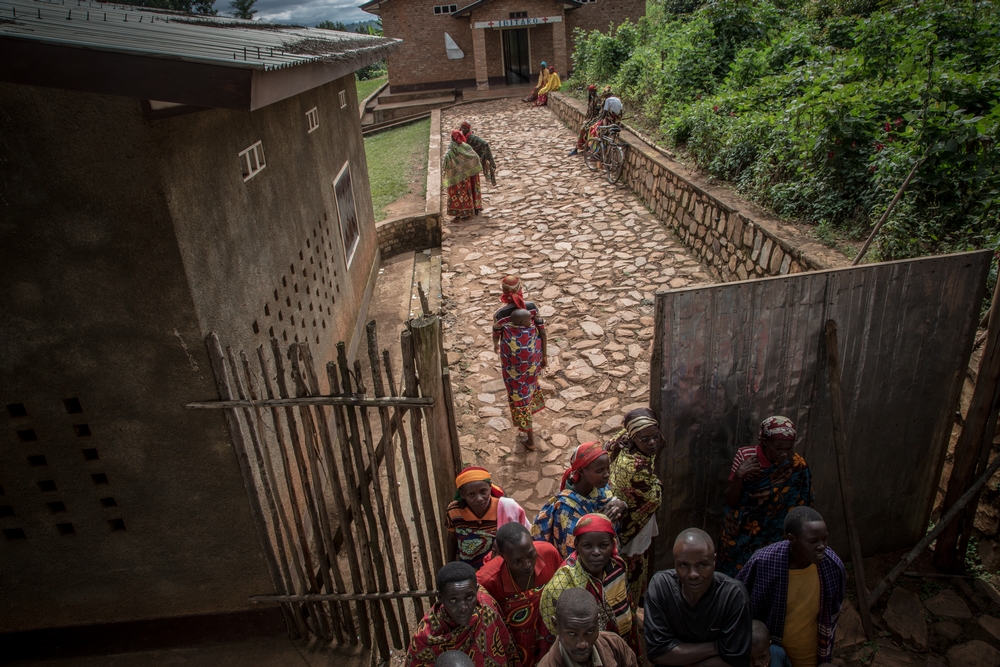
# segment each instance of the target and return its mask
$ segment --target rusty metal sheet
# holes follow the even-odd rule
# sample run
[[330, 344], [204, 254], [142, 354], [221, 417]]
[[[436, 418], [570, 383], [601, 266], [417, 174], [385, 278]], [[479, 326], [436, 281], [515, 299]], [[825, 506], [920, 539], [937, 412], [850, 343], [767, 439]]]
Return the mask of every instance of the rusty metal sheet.
[[785, 414], [795, 422], [799, 433], [796, 448], [811, 466], [817, 510], [827, 518], [834, 550], [848, 554], [832, 433], [823, 330], [827, 318], [838, 324], [850, 472], [854, 489], [854, 507], [865, 556], [912, 546], [925, 533], [983, 300], [992, 253], [979, 251], [657, 293], [651, 404], [659, 413], [667, 445], [658, 463], [665, 490], [656, 566], [669, 567], [672, 537], [687, 527], [700, 527], [717, 537], [724, 507], [723, 494], [736, 448], [755, 443], [759, 421], [772, 414]]

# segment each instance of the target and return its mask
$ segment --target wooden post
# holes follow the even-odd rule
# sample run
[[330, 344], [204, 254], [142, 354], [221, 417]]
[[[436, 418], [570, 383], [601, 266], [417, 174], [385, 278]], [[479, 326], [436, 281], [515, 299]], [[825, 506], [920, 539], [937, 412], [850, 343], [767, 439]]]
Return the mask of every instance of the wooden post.
[[441, 330], [440, 319], [434, 315], [411, 320], [416, 365], [421, 395], [433, 397], [435, 402], [427, 417], [427, 427], [431, 451], [431, 459], [435, 462], [433, 479], [440, 515], [439, 522], [443, 523], [443, 512], [455, 494], [454, 479], [460, 471], [461, 460], [456, 461], [451, 441], [451, 432], [446, 404], [447, 399], [443, 383], [440, 340]]
[[[428, 531], [430, 551], [435, 576], [444, 563], [443, 543], [438, 527], [443, 518], [443, 507], [440, 512], [435, 509], [434, 500], [435, 489], [433, 481], [434, 473], [429, 466], [423, 438], [423, 414], [420, 409], [410, 411], [410, 419], [412, 450], [422, 503], [426, 513], [425, 522]], [[400, 335], [404, 382], [404, 396], [411, 397], [417, 396], [419, 389], [416, 373], [415, 355], [412, 332], [404, 329]]]
[[[986, 341], [967, 415], [954, 451], [954, 462], [945, 497], [941, 507], [942, 514], [951, 508], [975, 479], [978, 465], [991, 448], [997, 413], [1000, 408], [1000, 283], [993, 295]], [[953, 522], [942, 531], [935, 548], [934, 563], [938, 568], [953, 571], [961, 567], [964, 554], [960, 554], [957, 547], [966, 523], [971, 523], [975, 512], [975, 505], [969, 505], [964, 522], [960, 519]]]
[[868, 595], [861, 545], [853, 512], [853, 488], [850, 481], [846, 455], [846, 435], [841, 386], [841, 375], [836, 321], [829, 319], [826, 323], [826, 346], [832, 408], [832, 423], [844, 515], [847, 528], [857, 594], [859, 611], [866, 637], [870, 642], [875, 639], [870, 609], [867, 603]]

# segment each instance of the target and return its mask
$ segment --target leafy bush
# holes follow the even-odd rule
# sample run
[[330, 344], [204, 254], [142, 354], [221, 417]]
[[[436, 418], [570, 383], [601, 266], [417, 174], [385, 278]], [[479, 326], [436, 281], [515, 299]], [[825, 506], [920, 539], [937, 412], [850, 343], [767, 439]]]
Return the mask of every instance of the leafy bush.
[[1000, 153], [995, 142], [1000, 125], [1000, 13], [991, 0], [771, 0], [714, 0], [704, 3], [658, 0], [638, 24], [625, 24], [612, 34], [579, 34], [575, 80], [613, 85], [629, 108], [641, 111], [676, 150], [686, 153], [708, 175], [733, 182], [742, 194], [782, 215], [818, 224], [825, 235], [863, 236], [877, 220], [914, 164], [920, 163], [908, 189], [891, 214], [873, 253], [885, 259], [1000, 245]]

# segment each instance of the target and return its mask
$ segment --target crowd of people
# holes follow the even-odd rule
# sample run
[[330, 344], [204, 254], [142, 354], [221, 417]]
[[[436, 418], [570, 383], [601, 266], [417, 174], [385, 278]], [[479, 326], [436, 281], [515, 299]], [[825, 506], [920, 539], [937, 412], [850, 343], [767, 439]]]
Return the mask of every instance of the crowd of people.
[[[652, 664], [749, 667], [817, 667], [831, 662], [837, 620], [845, 595], [846, 569], [828, 544], [828, 531], [822, 516], [813, 509], [808, 466], [793, 450], [796, 430], [789, 419], [776, 415], [762, 421], [756, 445], [737, 450], [726, 495], [728, 507], [718, 549], [711, 535], [697, 528], [684, 530], [672, 540], [674, 568], [650, 574], [652, 547], [658, 536], [656, 516], [663, 501], [662, 486], [655, 474], [656, 460], [664, 443], [653, 411], [643, 408], [625, 414], [622, 428], [606, 442], [586, 442], [575, 449], [560, 482], [560, 489], [530, 521], [521, 506], [494, 484], [488, 469], [468, 467], [456, 477], [456, 497], [447, 510], [452, 560], [437, 575], [438, 601], [422, 620], [408, 647], [407, 667], [458, 665], [480, 667], [638, 667], [643, 656]], [[512, 303], [505, 309], [527, 311], [517, 328], [532, 326], [530, 303]]]

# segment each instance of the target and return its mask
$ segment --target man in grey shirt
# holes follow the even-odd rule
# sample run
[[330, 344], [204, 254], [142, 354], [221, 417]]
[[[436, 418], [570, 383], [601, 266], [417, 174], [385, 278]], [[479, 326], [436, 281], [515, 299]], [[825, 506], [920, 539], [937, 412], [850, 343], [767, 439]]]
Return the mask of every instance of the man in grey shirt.
[[746, 590], [738, 581], [715, 571], [715, 544], [706, 532], [696, 529], [687, 529], [678, 536], [673, 547], [675, 569], [660, 571], [652, 577], [645, 597], [644, 626], [647, 657], [653, 664], [710, 667], [751, 667], [752, 615]]

